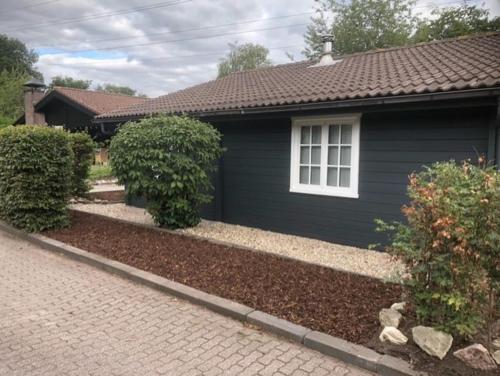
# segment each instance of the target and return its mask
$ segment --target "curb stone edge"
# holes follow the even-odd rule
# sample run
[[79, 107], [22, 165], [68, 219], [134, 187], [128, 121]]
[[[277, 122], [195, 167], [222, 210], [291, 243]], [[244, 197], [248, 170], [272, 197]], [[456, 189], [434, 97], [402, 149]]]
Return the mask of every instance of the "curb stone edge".
[[210, 294], [139, 269], [69, 245], [65, 243], [37, 234], [31, 234], [15, 228], [3, 221], [0, 221], [0, 229], [10, 234], [50, 251], [114, 274], [159, 291], [164, 292], [189, 301], [226, 316], [257, 326], [276, 335], [285, 337], [304, 346], [358, 367], [377, 373], [383, 376], [426, 376], [426, 373], [413, 370], [408, 362], [391, 356], [379, 354], [370, 349], [321, 332], [314, 331], [233, 301]]

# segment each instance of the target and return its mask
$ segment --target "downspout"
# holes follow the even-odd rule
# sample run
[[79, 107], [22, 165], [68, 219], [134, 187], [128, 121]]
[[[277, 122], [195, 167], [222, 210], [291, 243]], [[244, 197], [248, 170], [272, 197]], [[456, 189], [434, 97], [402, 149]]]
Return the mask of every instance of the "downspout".
[[498, 170], [500, 170], [500, 165], [499, 161], [500, 157], [500, 97], [497, 97], [497, 103], [496, 110], [492, 119], [490, 123], [489, 131], [488, 144], [488, 149], [487, 156], [489, 162], [496, 165]]

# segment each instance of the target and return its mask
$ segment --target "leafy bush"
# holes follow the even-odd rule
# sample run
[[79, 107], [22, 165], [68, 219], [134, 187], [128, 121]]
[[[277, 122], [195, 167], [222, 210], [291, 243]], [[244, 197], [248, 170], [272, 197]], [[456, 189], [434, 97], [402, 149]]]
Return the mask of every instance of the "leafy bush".
[[394, 223], [389, 225], [379, 220], [379, 230], [394, 231], [393, 243], [388, 247], [388, 251], [403, 261], [409, 274], [406, 280], [419, 319], [425, 323], [437, 326], [450, 333], [465, 336], [474, 334], [484, 323], [496, 315], [491, 311], [496, 309], [495, 299], [498, 295], [500, 260], [500, 175], [494, 168], [484, 166], [484, 159], [479, 167], [466, 162], [460, 166], [453, 162], [437, 163], [418, 174], [411, 174], [408, 191], [411, 201], [410, 205], [402, 208], [409, 224]]
[[185, 117], [171, 116], [161, 116], [145, 119], [136, 123], [126, 123], [112, 140], [110, 150], [112, 167], [120, 183], [126, 185], [127, 195], [146, 197], [147, 207], [145, 207], [159, 225], [174, 228], [182, 228], [197, 225], [200, 220], [199, 208], [202, 204], [210, 201], [211, 197], [207, 193], [212, 188], [209, 173], [215, 170], [214, 161], [222, 155], [220, 144], [221, 136], [211, 125]]
[[21, 126], [19, 127], [8, 127], [0, 130], [0, 216], [15, 226], [32, 232], [65, 226], [69, 223], [67, 205], [71, 187], [71, 183], [73, 156], [66, 133], [43, 126]]
[[94, 143], [88, 134], [79, 132], [77, 133], [67, 133], [68, 139], [73, 152], [74, 158], [72, 182], [72, 194], [76, 196], [83, 196], [88, 192], [90, 188], [87, 182], [93, 159], [94, 149]]

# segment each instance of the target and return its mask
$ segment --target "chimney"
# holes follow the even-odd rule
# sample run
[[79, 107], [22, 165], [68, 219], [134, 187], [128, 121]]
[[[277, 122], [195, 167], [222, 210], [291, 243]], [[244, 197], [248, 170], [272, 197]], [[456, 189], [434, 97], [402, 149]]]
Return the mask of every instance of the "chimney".
[[45, 84], [40, 80], [33, 78], [24, 84], [24, 96], [25, 118], [25, 124], [45, 124], [45, 118], [44, 113], [35, 112], [35, 105], [45, 94]]
[[336, 60], [334, 59], [332, 54], [333, 36], [331, 35], [323, 35], [322, 34], [321, 39], [323, 43], [323, 53], [318, 63], [314, 64], [309, 67], [316, 67], [332, 65], [337, 63], [341, 61], [342, 60]]

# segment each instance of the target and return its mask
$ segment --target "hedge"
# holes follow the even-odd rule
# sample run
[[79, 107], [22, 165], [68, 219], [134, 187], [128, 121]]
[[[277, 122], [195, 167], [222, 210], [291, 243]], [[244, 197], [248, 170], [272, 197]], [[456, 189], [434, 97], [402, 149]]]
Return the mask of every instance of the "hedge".
[[69, 222], [67, 207], [72, 181], [72, 174], [73, 154], [66, 134], [62, 131], [43, 126], [34, 126], [29, 125], [16, 127], [11, 126], [0, 130], [0, 217], [17, 227], [33, 232], [66, 226]]
[[73, 174], [71, 194], [75, 196], [83, 196], [87, 194], [90, 188], [87, 180], [89, 177], [90, 169], [92, 164], [95, 145], [93, 141], [88, 134], [79, 132], [75, 133], [67, 133], [68, 138], [74, 155]]

